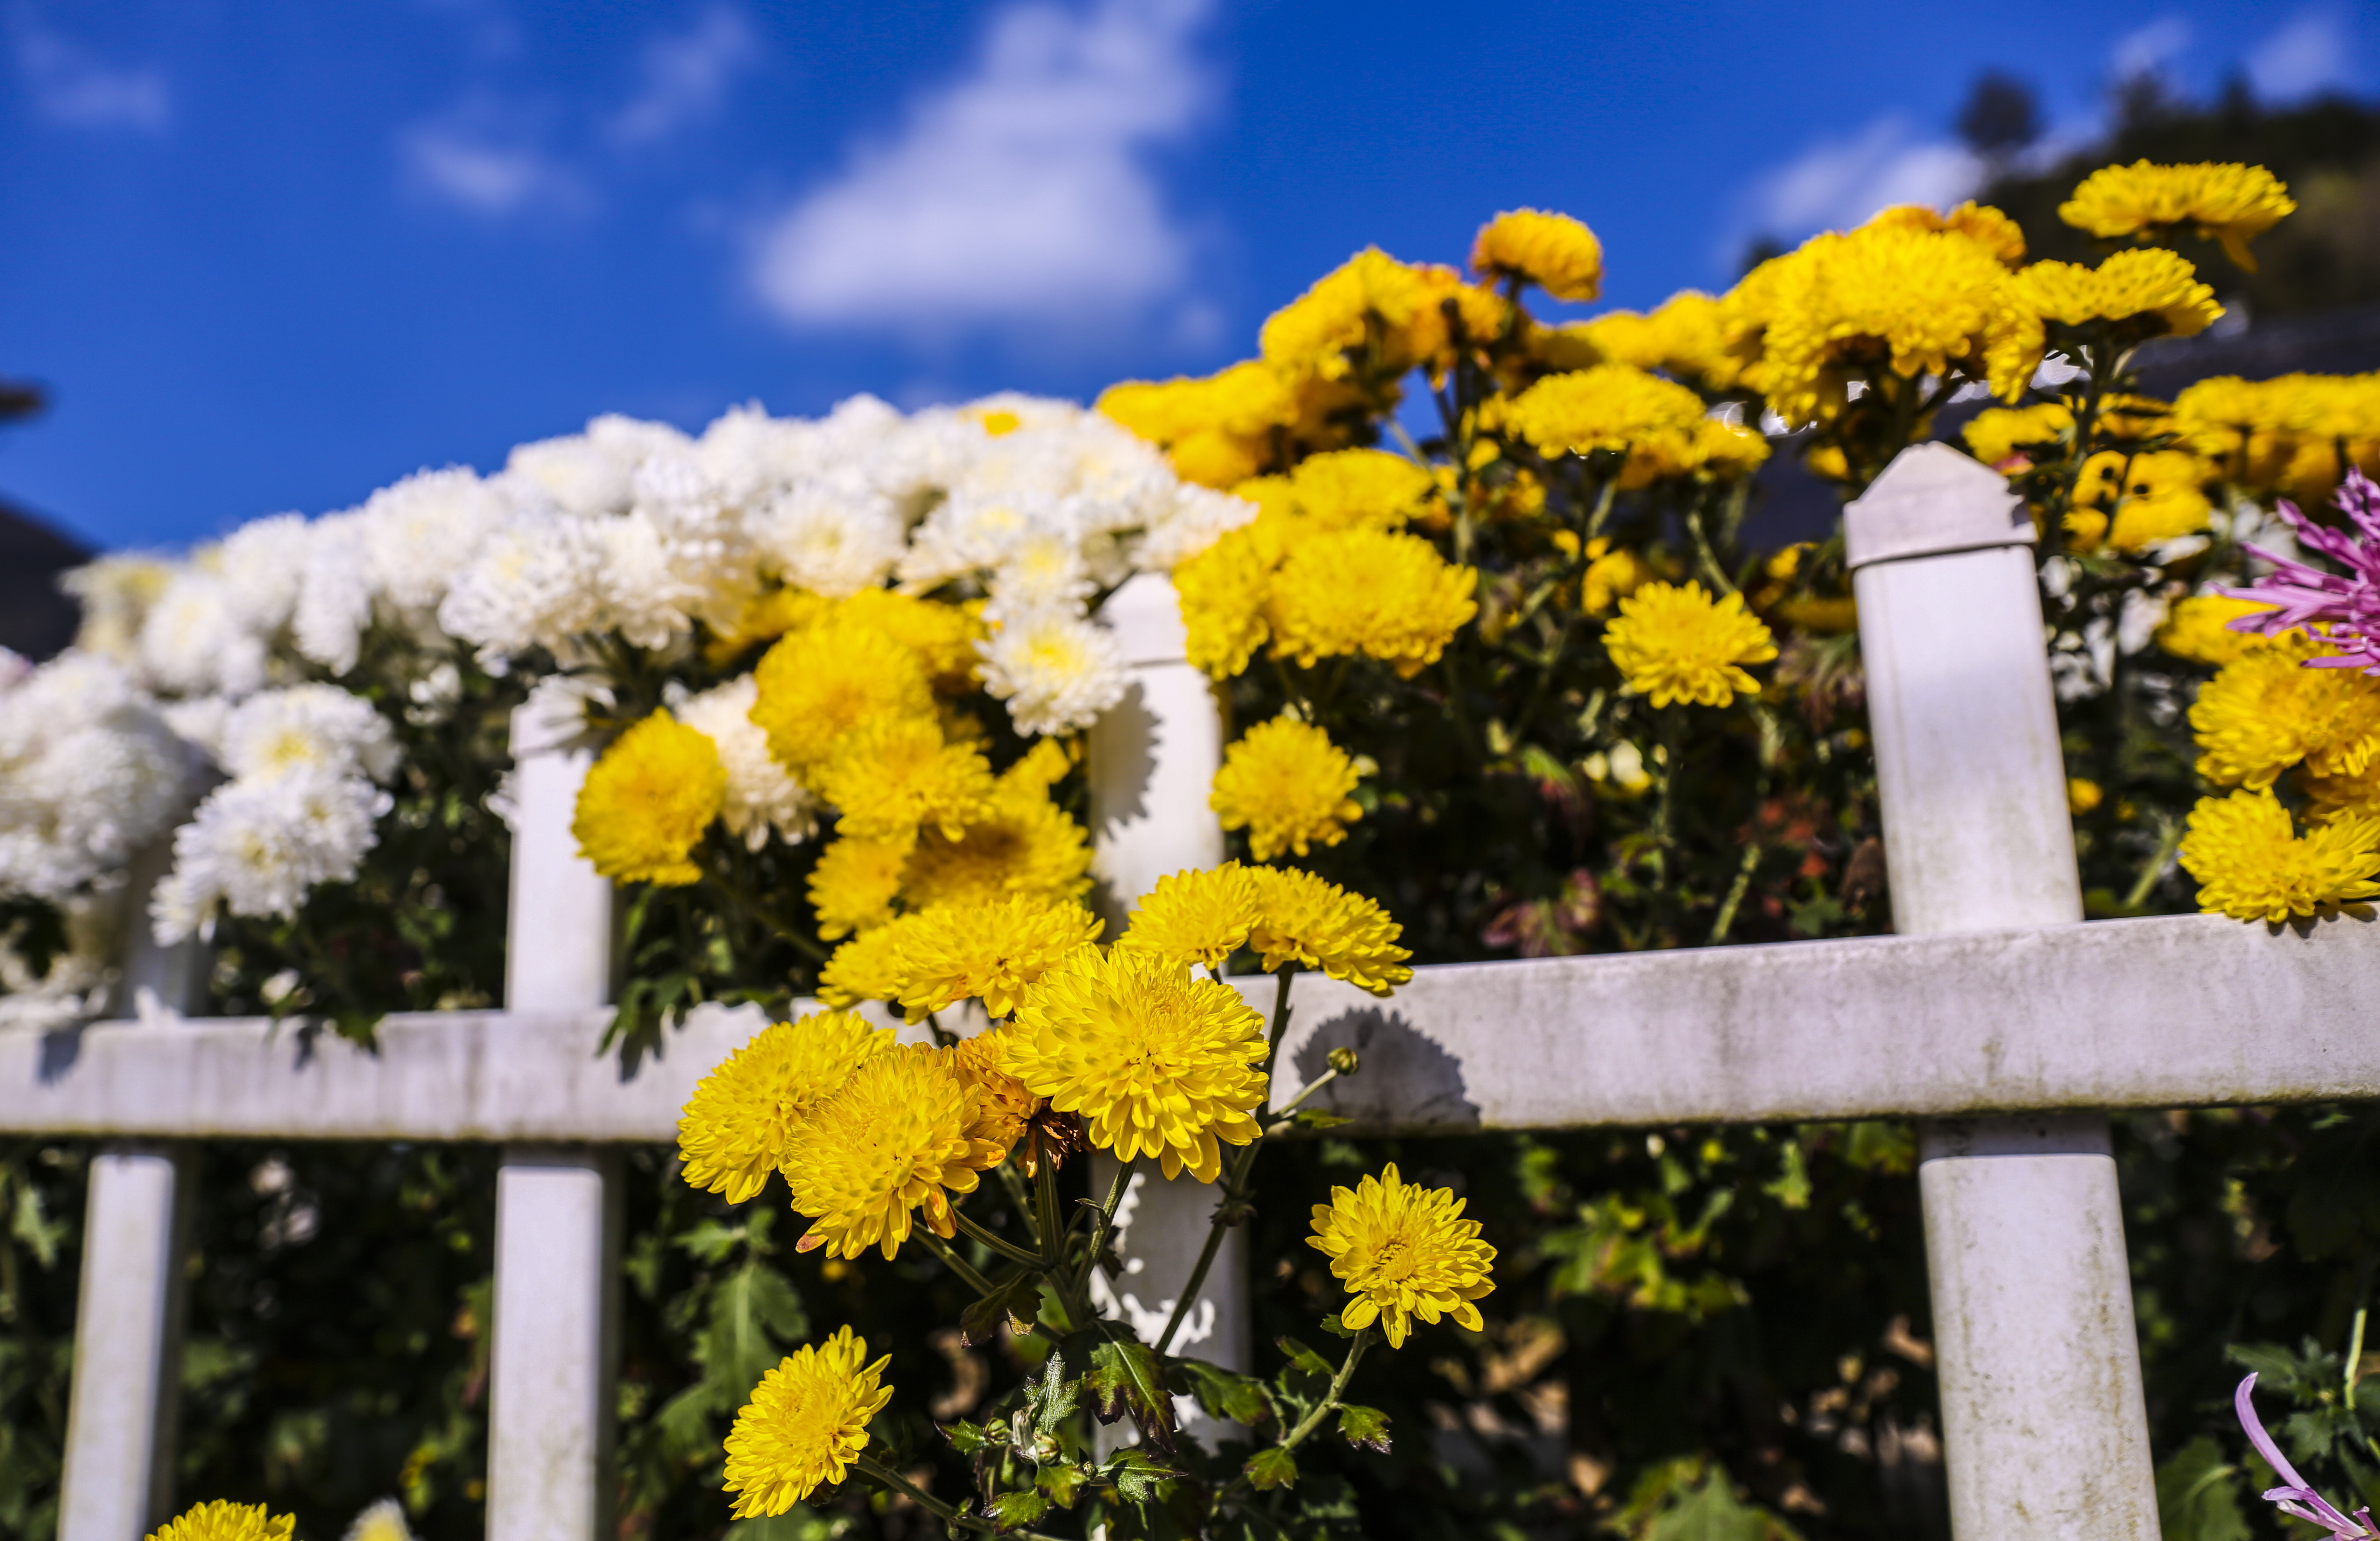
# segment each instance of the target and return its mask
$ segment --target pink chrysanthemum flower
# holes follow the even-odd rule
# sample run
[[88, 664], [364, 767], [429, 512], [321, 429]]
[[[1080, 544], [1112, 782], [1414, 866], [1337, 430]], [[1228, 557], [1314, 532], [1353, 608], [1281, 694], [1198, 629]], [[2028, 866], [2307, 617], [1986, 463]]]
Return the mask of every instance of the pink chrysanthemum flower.
[[2259, 584], [2219, 590], [2230, 597], [2277, 607], [2232, 620], [2228, 629], [2271, 635], [2302, 626], [2319, 626], [2337, 653], [2307, 661], [2307, 667], [2349, 667], [2380, 676], [2380, 485], [2351, 467], [2334, 504], [2352, 521], [2353, 531], [2332, 530], [2315, 523], [2285, 499], [2277, 510], [2302, 546], [2328, 557], [2347, 571], [2335, 575], [2249, 544], [2249, 553], [2272, 564], [2274, 571]]

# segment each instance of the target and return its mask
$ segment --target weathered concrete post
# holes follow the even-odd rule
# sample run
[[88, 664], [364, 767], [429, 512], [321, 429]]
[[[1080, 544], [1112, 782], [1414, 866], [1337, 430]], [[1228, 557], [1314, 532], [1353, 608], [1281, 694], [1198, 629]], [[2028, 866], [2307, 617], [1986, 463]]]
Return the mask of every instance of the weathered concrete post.
[[[1948, 445], [1927, 443], [1903, 452], [1846, 514], [1896, 930], [1905, 934], [2039, 926], [2081, 920], [2082, 903], [2029, 527], [1999, 476]], [[2158, 1525], [2121, 1213], [2105, 1113], [2064, 1112], [1939, 1120], [1922, 1130], [1920, 1167], [1953, 1526], [1961, 1541], [2157, 1541]]]
[[[1093, 727], [1088, 739], [1096, 877], [1111, 938], [1122, 930], [1132, 904], [1167, 873], [1218, 865], [1223, 857], [1223, 833], [1208, 800], [1221, 752], [1221, 721], [1207, 676], [1186, 661], [1185, 637], [1173, 588], [1162, 577], [1143, 574], [1118, 589], [1100, 613], [1122, 644], [1134, 683], [1125, 698]], [[1128, 1270], [1101, 1302], [1103, 1308], [1129, 1316], [1149, 1335], [1160, 1329], [1204, 1246], [1218, 1190], [1185, 1176], [1171, 1183], [1146, 1162], [1136, 1175], [1117, 1246]], [[1232, 1368], [1246, 1369], [1251, 1361], [1245, 1274], [1245, 1231], [1230, 1232], [1177, 1338], [1175, 1349]], [[1093, 1192], [1103, 1195], [1115, 1167], [1104, 1154], [1093, 1165]]]
[[[178, 1142], [116, 1141], [103, 1147], [90, 1167], [58, 1534], [61, 1541], [136, 1541], [169, 1516], [172, 1506], [190, 1194], [190, 1147]], [[125, 887], [123, 963], [107, 1013], [115, 1019], [196, 1011], [202, 1002], [208, 951], [195, 940], [167, 947], [155, 943], [147, 903], [154, 883], [171, 868], [170, 845], [161, 843], [135, 858]]]
[[[498, 1174], [487, 1529], [491, 1541], [596, 1541], [611, 1529], [608, 1461], [613, 1425], [620, 1197], [615, 1160], [608, 1152], [583, 1147], [508, 1147]], [[514, 719], [515, 798], [506, 995], [514, 1012], [572, 1012], [601, 1007], [612, 992], [612, 885], [579, 856], [569, 827], [589, 756], [563, 749], [579, 722], [575, 699], [541, 686]]]

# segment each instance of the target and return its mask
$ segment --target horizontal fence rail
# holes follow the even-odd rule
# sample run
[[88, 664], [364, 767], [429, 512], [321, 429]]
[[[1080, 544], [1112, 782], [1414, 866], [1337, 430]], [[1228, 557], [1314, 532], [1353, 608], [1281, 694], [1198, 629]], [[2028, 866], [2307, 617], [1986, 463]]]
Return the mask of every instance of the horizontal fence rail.
[[[2340, 919], [2306, 933], [2194, 916], [2008, 930], [1422, 967], [1386, 1001], [1316, 974], [1297, 977], [1274, 1103], [1293, 1099], [1339, 1046], [1357, 1050], [1362, 1069], [1318, 1092], [1313, 1104], [1377, 1132], [1453, 1134], [1483, 1130], [1935, 1116], [2081, 1108], [2164, 1108], [2380, 1098], [2380, 922]], [[694, 1085], [767, 1022], [759, 1007], [699, 1007], [629, 1074], [615, 1055], [596, 1052], [610, 1012], [420, 1013], [384, 1018], [372, 1051], [300, 1022], [232, 1018], [100, 1023], [42, 1035], [0, 1036], [0, 1131], [150, 1137], [670, 1143]], [[1232, 980], [1258, 1009], [1269, 1009], [1275, 982], [1258, 976]]]

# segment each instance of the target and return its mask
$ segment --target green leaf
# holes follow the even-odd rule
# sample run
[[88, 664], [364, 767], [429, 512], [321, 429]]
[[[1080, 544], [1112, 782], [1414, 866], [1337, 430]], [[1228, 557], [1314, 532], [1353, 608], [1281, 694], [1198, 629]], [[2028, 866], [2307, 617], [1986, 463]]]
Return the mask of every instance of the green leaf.
[[1357, 1334], [1356, 1330], [1345, 1328], [1340, 1313], [1335, 1312], [1325, 1316], [1318, 1324], [1320, 1329], [1331, 1336], [1343, 1341], [1353, 1340]]
[[1092, 1474], [1090, 1469], [1066, 1462], [1048, 1462], [1040, 1467], [1035, 1477], [1037, 1486], [1047, 1495], [1053, 1505], [1061, 1509], [1071, 1509], [1076, 1500], [1080, 1489]]
[[1000, 1533], [1005, 1534], [1033, 1523], [1042, 1518], [1050, 1507], [1050, 1500], [1039, 1491], [1028, 1489], [1001, 1493], [991, 1500], [987, 1511]]
[[1258, 1452], [1245, 1463], [1244, 1470], [1252, 1486], [1260, 1490], [1290, 1487], [1295, 1485], [1298, 1475], [1297, 1467], [1291, 1451], [1277, 1446]]
[[801, 1302], [790, 1284], [771, 1268], [756, 1261], [726, 1274], [712, 1289], [710, 1316], [696, 1343], [696, 1355], [715, 1389], [722, 1395], [741, 1399], [783, 1355], [782, 1342], [808, 1335], [808, 1324]]
[[1308, 1374], [1321, 1377], [1326, 1382], [1336, 1375], [1335, 1367], [1312, 1349], [1293, 1338], [1284, 1335], [1278, 1340], [1278, 1345], [1294, 1368]]
[[1128, 1412], [1144, 1437], [1171, 1453], [1174, 1438], [1170, 1395], [1164, 1385], [1160, 1365], [1152, 1351], [1144, 1344], [1104, 1339], [1091, 1348], [1088, 1381], [1100, 1422], [1111, 1424]]
[[2252, 1533], [2240, 1508], [2244, 1474], [2226, 1461], [2222, 1448], [2212, 1437], [2200, 1436], [2169, 1458], [2155, 1473], [2155, 1487], [2163, 1541], [2249, 1541]]
[[1041, 1280], [1038, 1274], [1023, 1273], [1001, 1284], [965, 1308], [961, 1315], [959, 1326], [964, 1341], [970, 1347], [982, 1346], [996, 1340], [1003, 1321], [1012, 1323], [1019, 1334], [1030, 1330], [1040, 1304]]
[[1391, 1447], [1389, 1415], [1380, 1410], [1349, 1403], [1342, 1408], [1339, 1420], [1339, 1430], [1351, 1445], [1360, 1447], [1367, 1446], [1382, 1453], [1388, 1453]]
[[1350, 1118], [1310, 1108], [1301, 1108], [1292, 1116], [1299, 1127], [1318, 1130], [1326, 1130], [1346, 1125], [1354, 1122]]
[[991, 1442], [983, 1427], [970, 1421], [963, 1420], [941, 1426], [941, 1430], [955, 1452], [962, 1455], [972, 1455], [987, 1448]]
[[1163, 1486], [1180, 1474], [1160, 1462], [1146, 1450], [1138, 1448], [1129, 1448], [1116, 1453], [1101, 1467], [1101, 1474], [1126, 1499], [1138, 1503], [1161, 1496]]
[[1740, 1502], [1724, 1470], [1714, 1467], [1682, 1500], [1658, 1515], [1645, 1533], [1645, 1541], [1790, 1541], [1796, 1534], [1773, 1513]]
[[1255, 1427], [1271, 1412], [1261, 1382], [1198, 1360], [1172, 1360], [1170, 1366], [1187, 1386], [1192, 1396], [1209, 1416]]

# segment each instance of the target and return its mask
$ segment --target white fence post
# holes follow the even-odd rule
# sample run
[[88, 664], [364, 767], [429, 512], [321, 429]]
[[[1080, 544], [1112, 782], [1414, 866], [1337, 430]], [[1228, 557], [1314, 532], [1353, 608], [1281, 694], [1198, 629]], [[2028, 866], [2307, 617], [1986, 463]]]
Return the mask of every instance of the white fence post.
[[[516, 1146], [504, 1150], [498, 1180], [490, 1422], [488, 1525], [489, 1541], [595, 1541], [608, 1535], [613, 1484], [608, 1467], [614, 1413], [620, 1186], [615, 1159], [592, 1147]], [[579, 856], [569, 827], [589, 756], [562, 748], [579, 723], [576, 700], [562, 692], [541, 686], [515, 715], [512, 738], [516, 765], [506, 1003], [515, 1012], [578, 1012], [608, 1001], [612, 984], [612, 885]]]
[[[1101, 883], [1099, 904], [1112, 935], [1121, 932], [1133, 904], [1168, 873], [1219, 865], [1225, 850], [1220, 822], [1208, 803], [1214, 773], [1220, 762], [1222, 723], [1208, 677], [1186, 661], [1185, 637], [1173, 587], [1161, 576], [1142, 574], [1117, 589], [1100, 613], [1119, 638], [1133, 683], [1125, 698], [1090, 730], [1088, 755], [1096, 874]], [[1102, 1304], [1130, 1313], [1148, 1333], [1160, 1329], [1203, 1248], [1219, 1190], [1186, 1177], [1169, 1183], [1152, 1170], [1136, 1174], [1127, 1220], [1116, 1241], [1128, 1271]], [[1187, 1314], [1175, 1346], [1234, 1370], [1251, 1367], [1245, 1226], [1227, 1235], [1197, 1300]], [[1104, 1192], [1114, 1172], [1112, 1159], [1100, 1154], [1092, 1170], [1094, 1193]]]
[[[2081, 898], [2029, 527], [1999, 476], [1947, 445], [1927, 443], [1903, 452], [1846, 514], [1896, 930], [1907, 934], [2051, 925], [2081, 920]], [[2159, 1532], [2120, 1205], [2104, 1112], [1949, 1118], [1922, 1129], [1920, 1169], [1953, 1525], [1960, 1541], [2156, 1541]]]
[[[109, 1142], [93, 1158], [90, 1166], [58, 1533], [61, 1541], [136, 1541], [167, 1517], [172, 1505], [189, 1210], [189, 1147], [177, 1142]], [[122, 969], [111, 993], [110, 1017], [120, 1018], [186, 1013], [201, 1003], [207, 951], [194, 940], [165, 948], [153, 941], [147, 908], [149, 893], [171, 866], [170, 844], [161, 843], [135, 857], [124, 889]]]

